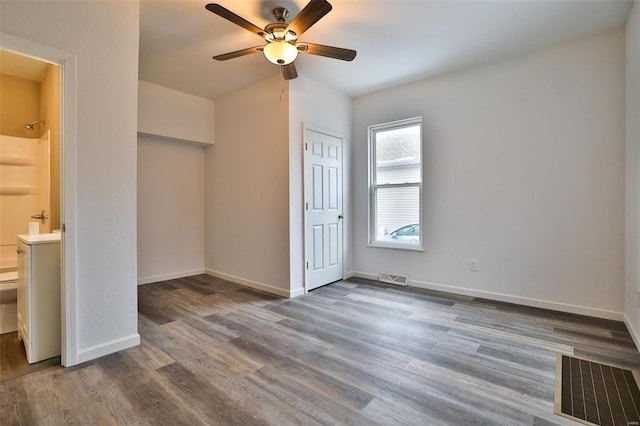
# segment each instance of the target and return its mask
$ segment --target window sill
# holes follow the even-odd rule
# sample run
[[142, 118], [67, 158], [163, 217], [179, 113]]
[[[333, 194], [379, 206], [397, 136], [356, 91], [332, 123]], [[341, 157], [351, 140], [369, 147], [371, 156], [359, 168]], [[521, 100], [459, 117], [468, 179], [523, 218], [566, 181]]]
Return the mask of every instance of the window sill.
[[421, 246], [413, 244], [390, 243], [378, 242], [370, 242], [366, 247], [377, 248], [392, 249], [408, 251], [423, 252], [427, 251]]

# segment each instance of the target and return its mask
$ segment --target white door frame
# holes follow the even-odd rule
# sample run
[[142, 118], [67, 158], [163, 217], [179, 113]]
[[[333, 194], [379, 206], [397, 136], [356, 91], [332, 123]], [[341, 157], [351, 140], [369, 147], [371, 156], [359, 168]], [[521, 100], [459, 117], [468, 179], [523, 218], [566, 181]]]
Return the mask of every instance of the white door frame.
[[75, 225], [76, 209], [76, 168], [77, 134], [77, 57], [72, 53], [9, 34], [0, 32], [0, 48], [39, 60], [61, 66], [61, 107], [60, 140], [61, 160], [60, 165], [61, 187], [60, 196], [62, 237], [61, 242], [61, 364], [66, 367], [77, 364], [77, 316], [76, 241]]
[[307, 231], [308, 213], [305, 204], [307, 202], [306, 185], [306, 179], [310, 177], [306, 169], [306, 161], [307, 151], [305, 148], [305, 134], [306, 130], [312, 131], [341, 139], [342, 143], [341, 162], [342, 173], [341, 188], [341, 192], [340, 196], [342, 199], [342, 213], [344, 217], [342, 220], [342, 235], [341, 266], [341, 270], [342, 279], [345, 279], [344, 268], [344, 261], [345, 257], [344, 248], [344, 233], [346, 218], [347, 216], [344, 211], [344, 145], [345, 140], [342, 134], [319, 127], [303, 123], [302, 136], [302, 149], [303, 155], [302, 159], [303, 177], [303, 255], [304, 285], [304, 294], [308, 294], [308, 270], [306, 266], [307, 258]]

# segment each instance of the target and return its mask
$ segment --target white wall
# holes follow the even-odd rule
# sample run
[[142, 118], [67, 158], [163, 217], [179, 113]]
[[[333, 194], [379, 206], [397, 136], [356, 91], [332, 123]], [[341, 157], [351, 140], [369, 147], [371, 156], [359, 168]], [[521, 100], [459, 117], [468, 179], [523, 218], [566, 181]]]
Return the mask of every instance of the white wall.
[[204, 273], [204, 247], [205, 227], [204, 223], [205, 197], [205, 146], [163, 140], [149, 137], [138, 136], [138, 202], [137, 206], [138, 222], [138, 283], [142, 284]]
[[215, 107], [214, 101], [173, 90], [143, 81], [139, 81], [138, 92], [138, 132], [145, 135], [170, 139], [207, 144], [213, 144], [215, 139], [214, 123]]
[[637, 295], [640, 289], [640, 136], [640, 2], [636, 1], [630, 13], [626, 28], [626, 222], [626, 239], [625, 304], [624, 308], [626, 322], [633, 334], [637, 345], [640, 346], [640, 316], [637, 303]]
[[[507, 60], [359, 97], [353, 101], [354, 213], [354, 270], [366, 276], [383, 272], [407, 274], [414, 284], [534, 305], [621, 319], [624, 282], [624, 34], [620, 30], [577, 40]], [[423, 116], [424, 160], [424, 253], [367, 247], [367, 125], [416, 116]], [[469, 259], [479, 260], [479, 272], [469, 272]]]
[[2, 1], [0, 5], [0, 26], [3, 32], [77, 54], [77, 130], [76, 223], [66, 223], [76, 232], [77, 269], [66, 273], [75, 275], [77, 287], [77, 306], [69, 306], [77, 312], [77, 357], [80, 362], [139, 343], [137, 329], [136, 202], [136, 138], [139, 7], [138, 2], [75, 2], [53, 1], [40, 2]]
[[289, 296], [289, 152], [288, 85], [277, 75], [239, 90], [216, 100], [215, 135], [216, 144], [206, 148], [206, 233], [205, 266], [208, 273], [223, 277], [251, 286], [285, 296]]
[[303, 222], [304, 216], [303, 203], [304, 197], [303, 182], [303, 125], [311, 126], [343, 135], [343, 207], [345, 218], [343, 226], [344, 242], [344, 273], [353, 271], [351, 247], [351, 179], [351, 104], [349, 98], [330, 88], [308, 77], [301, 76], [289, 83], [289, 189], [290, 274], [291, 290], [294, 295], [302, 294], [304, 283], [304, 235]]

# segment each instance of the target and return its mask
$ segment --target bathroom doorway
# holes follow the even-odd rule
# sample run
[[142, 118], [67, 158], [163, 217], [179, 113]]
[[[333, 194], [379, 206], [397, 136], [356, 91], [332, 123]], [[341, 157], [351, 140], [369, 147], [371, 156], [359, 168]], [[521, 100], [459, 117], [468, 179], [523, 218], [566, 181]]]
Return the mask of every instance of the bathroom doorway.
[[[0, 375], [0, 379], [62, 362], [59, 354], [44, 361], [28, 364], [23, 343], [18, 340], [18, 252], [18, 235], [46, 235], [58, 233], [58, 242], [62, 226], [61, 213], [61, 101], [62, 70], [60, 65], [21, 54], [15, 51], [0, 49], [0, 289]], [[59, 297], [57, 309], [61, 308], [62, 301]], [[60, 275], [58, 282], [63, 282]], [[62, 324], [57, 331], [62, 331]]]

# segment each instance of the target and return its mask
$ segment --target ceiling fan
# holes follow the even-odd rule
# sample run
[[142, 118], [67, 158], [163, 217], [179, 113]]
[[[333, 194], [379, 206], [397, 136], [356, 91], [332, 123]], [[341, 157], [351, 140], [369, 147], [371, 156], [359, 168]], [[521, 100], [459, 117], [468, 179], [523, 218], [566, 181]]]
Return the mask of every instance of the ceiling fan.
[[299, 42], [298, 38], [313, 25], [333, 9], [331, 5], [327, 0], [311, 0], [293, 20], [287, 24], [286, 20], [289, 13], [285, 7], [276, 7], [272, 12], [277, 21], [267, 25], [262, 29], [218, 4], [212, 3], [206, 5], [207, 10], [263, 38], [267, 43], [261, 46], [257, 46], [214, 56], [214, 60], [223, 61], [262, 51], [267, 60], [281, 67], [284, 79], [288, 80], [295, 79], [298, 75], [294, 64], [299, 52], [348, 61], [352, 61], [358, 52], [353, 50], [311, 43]]

